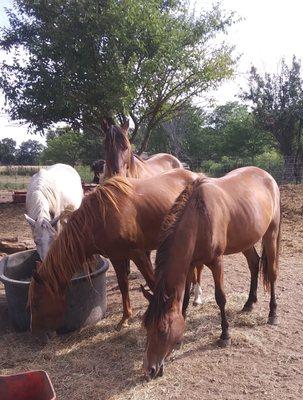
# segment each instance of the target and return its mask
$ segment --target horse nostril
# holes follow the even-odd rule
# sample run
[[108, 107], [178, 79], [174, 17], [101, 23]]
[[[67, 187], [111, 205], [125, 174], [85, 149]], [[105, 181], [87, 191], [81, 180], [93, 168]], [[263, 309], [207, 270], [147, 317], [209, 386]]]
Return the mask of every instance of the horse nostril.
[[156, 369], [154, 366], [150, 368], [149, 371], [149, 376], [152, 378], [154, 378], [156, 374]]

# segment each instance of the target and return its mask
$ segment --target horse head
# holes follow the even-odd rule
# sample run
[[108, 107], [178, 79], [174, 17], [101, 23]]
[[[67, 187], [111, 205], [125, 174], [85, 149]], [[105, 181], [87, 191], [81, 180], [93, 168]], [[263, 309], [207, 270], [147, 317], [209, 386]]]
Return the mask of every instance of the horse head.
[[32, 280], [30, 284], [29, 293], [29, 302], [31, 317], [31, 324], [30, 328], [32, 333], [37, 334], [43, 332], [55, 331], [60, 327], [67, 305], [65, 290], [61, 292], [55, 293], [50, 286], [45, 283], [39, 273], [41, 263], [37, 261], [37, 267], [34, 271]]
[[58, 233], [58, 222], [61, 217], [55, 217], [50, 221], [44, 218], [35, 220], [30, 217], [25, 213], [25, 218], [31, 227], [35, 244], [36, 244], [36, 249], [41, 259], [44, 260], [47, 254], [49, 248], [52, 243], [56, 237]]
[[164, 361], [178, 345], [182, 342], [185, 325], [184, 318], [180, 310], [174, 293], [169, 297], [164, 300], [162, 306], [159, 307], [159, 299], [147, 291], [141, 286], [142, 291], [144, 295], [148, 300], [150, 304], [144, 318], [144, 323], [147, 333], [147, 339], [143, 363], [146, 379], [149, 380], [163, 375], [164, 367]]
[[120, 175], [125, 176], [127, 175], [127, 171], [130, 166], [131, 161], [132, 153], [131, 145], [128, 138], [129, 121], [127, 119], [122, 126], [109, 124], [107, 120], [103, 120], [101, 127], [105, 135], [106, 168], [106, 174], [108, 178], [114, 175]]
[[100, 176], [104, 174], [105, 164], [106, 163], [105, 160], [101, 159], [94, 161], [91, 166], [91, 169], [94, 173], [93, 183], [99, 184], [100, 180]]

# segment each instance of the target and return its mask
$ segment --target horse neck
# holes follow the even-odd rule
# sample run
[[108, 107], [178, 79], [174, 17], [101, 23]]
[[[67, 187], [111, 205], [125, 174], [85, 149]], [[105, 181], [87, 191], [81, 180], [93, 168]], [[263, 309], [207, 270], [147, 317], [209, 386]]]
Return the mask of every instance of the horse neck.
[[37, 189], [32, 192], [28, 198], [27, 205], [27, 209], [29, 216], [35, 220], [41, 220], [45, 218], [50, 221], [50, 203], [43, 192], [39, 189]]
[[159, 254], [159, 258], [162, 259], [162, 265], [158, 271], [156, 271], [156, 283], [163, 281], [163, 286], [165, 291], [168, 296], [175, 292], [177, 301], [178, 301], [181, 311], [182, 307], [186, 281], [188, 273], [192, 260], [195, 248], [198, 228], [198, 219], [194, 209], [188, 208], [174, 230], [172, 236], [168, 240], [168, 244], [163, 255]]
[[76, 210], [67, 224], [52, 245], [39, 271], [41, 277], [52, 289], [55, 292], [66, 288], [76, 272], [83, 271], [89, 274], [90, 266], [86, 261], [91, 259], [93, 255], [98, 253], [94, 243], [94, 232], [97, 224], [99, 231], [101, 226], [100, 218], [90, 214], [88, 218], [84, 216], [86, 211], [81, 208]]

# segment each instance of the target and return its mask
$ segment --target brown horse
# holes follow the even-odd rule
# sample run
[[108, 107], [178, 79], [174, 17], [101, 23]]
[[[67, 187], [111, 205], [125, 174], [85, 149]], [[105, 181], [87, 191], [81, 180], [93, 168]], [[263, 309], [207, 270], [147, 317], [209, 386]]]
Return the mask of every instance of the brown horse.
[[[248, 167], [235, 170], [221, 178], [202, 178], [188, 185], [178, 198], [163, 224], [162, 237], [156, 259], [156, 277], [154, 295], [150, 294], [142, 288], [150, 303], [144, 318], [144, 323], [147, 330], [147, 344], [144, 362], [147, 379], [153, 378], [163, 373], [163, 362], [178, 342], [182, 341], [185, 325], [185, 313], [188, 302], [189, 285], [194, 264], [203, 263], [211, 269], [215, 285], [215, 297], [221, 313], [222, 333], [220, 339], [221, 346], [229, 344], [230, 339], [225, 309], [226, 298], [223, 287], [223, 255], [242, 252], [247, 259], [251, 274], [251, 285], [248, 299], [243, 310], [250, 311], [257, 300], [257, 288], [259, 265], [261, 266], [265, 288], [270, 289], [270, 308], [268, 324], [277, 324], [275, 289], [275, 283], [278, 271], [278, 260], [280, 229], [280, 196], [278, 187], [275, 181], [267, 172], [255, 167]], [[262, 238], [262, 252], [261, 261], [253, 245]]]
[[[103, 120], [101, 127], [105, 135], [105, 141], [106, 163], [104, 173], [104, 179], [116, 175], [138, 178], [144, 178], [151, 177], [168, 170], [175, 168], [183, 168], [181, 162], [175, 157], [169, 154], [163, 153], [157, 154], [152, 156], [146, 160], [143, 160], [133, 153], [128, 137], [129, 123], [128, 119], [121, 127], [111, 124], [107, 120]], [[195, 271], [193, 278], [194, 305], [202, 304], [201, 273], [204, 266], [199, 266]]]
[[106, 157], [105, 178], [111, 177], [115, 175], [119, 175], [127, 177], [140, 178], [145, 178], [157, 175], [163, 172], [176, 168], [183, 168], [181, 162], [175, 157], [169, 154], [161, 153], [154, 155], [145, 160], [134, 154], [130, 143], [128, 137], [129, 122], [128, 120], [120, 127], [116, 125], [110, 125], [105, 119], [102, 123], [101, 127], [105, 135], [105, 147]]
[[130, 259], [135, 263], [152, 291], [154, 286], [154, 272], [147, 252], [157, 248], [161, 223], [177, 197], [184, 188], [199, 176], [194, 173], [180, 168], [155, 177], [144, 179], [126, 179], [122, 177], [115, 177], [106, 181], [103, 186], [99, 185], [93, 192], [84, 199], [79, 209], [74, 212], [51, 247], [45, 259], [34, 275], [30, 285], [29, 298], [31, 313], [31, 327], [33, 332], [44, 330], [54, 330], [59, 327], [65, 308], [65, 296], [67, 287], [74, 273], [82, 268], [86, 269], [85, 262], [94, 254], [99, 254], [110, 258], [116, 273], [123, 301], [123, 316], [118, 325], [119, 329], [130, 317], [132, 312], [130, 306], [127, 267], [125, 260]]

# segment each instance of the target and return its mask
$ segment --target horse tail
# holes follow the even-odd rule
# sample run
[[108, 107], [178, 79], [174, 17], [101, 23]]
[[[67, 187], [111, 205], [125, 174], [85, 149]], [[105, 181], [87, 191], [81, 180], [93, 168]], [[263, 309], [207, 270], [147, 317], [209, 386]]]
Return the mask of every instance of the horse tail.
[[[268, 258], [265, 246], [263, 241], [262, 244], [262, 251], [260, 261], [260, 270], [262, 274], [263, 278], [263, 284], [266, 291], [270, 290], [270, 284], [273, 276], [277, 276], [279, 269], [279, 254], [280, 250], [281, 232], [281, 225], [282, 219], [281, 210], [280, 212], [280, 216], [279, 221], [278, 232], [276, 240], [276, 247], [275, 260], [269, 266]], [[280, 211], [281, 209], [281, 200], [280, 202]]]

